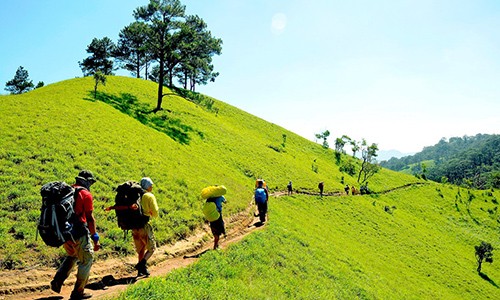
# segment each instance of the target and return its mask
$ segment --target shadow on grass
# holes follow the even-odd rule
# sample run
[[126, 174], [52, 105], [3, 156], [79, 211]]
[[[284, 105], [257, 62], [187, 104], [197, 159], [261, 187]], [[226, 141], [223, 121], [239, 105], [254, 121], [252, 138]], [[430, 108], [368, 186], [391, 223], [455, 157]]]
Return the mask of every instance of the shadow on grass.
[[490, 283], [491, 284], [497, 288], [499, 288], [499, 286], [490, 278], [489, 277], [489, 276], [481, 272], [478, 272], [479, 276]]
[[101, 101], [113, 107], [123, 113], [129, 115], [143, 124], [163, 133], [164, 133], [180, 144], [189, 144], [191, 138], [189, 134], [195, 132], [203, 139], [203, 133], [195, 130], [191, 127], [182, 123], [181, 119], [176, 119], [169, 117], [165, 114], [156, 114], [154, 110], [147, 105], [139, 102], [136, 96], [126, 93], [121, 93], [119, 96], [97, 91], [94, 99], [94, 93], [93, 91], [88, 93], [90, 98], [86, 98], [85, 100], [94, 101]]

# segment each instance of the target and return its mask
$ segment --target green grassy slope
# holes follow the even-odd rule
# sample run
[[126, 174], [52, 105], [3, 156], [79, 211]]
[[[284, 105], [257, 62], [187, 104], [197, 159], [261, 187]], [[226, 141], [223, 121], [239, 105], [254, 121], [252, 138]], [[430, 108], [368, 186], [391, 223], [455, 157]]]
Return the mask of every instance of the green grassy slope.
[[[429, 183], [396, 190], [382, 195], [329, 197], [325, 198], [298, 195], [272, 199], [270, 205], [270, 221], [264, 230], [255, 233], [223, 251], [212, 251], [202, 256], [201, 260], [188, 268], [176, 271], [163, 278], [152, 278], [130, 287], [119, 299], [358, 299], [500, 299], [500, 268], [497, 262], [483, 265], [482, 274], [477, 274], [474, 247], [484, 240], [491, 242], [495, 248], [499, 247], [496, 209], [500, 192], [471, 192], [455, 187]], [[468, 204], [469, 195], [475, 198]]]
[[[98, 255], [102, 257], [133, 252], [131, 243], [123, 240], [121, 231], [117, 228], [114, 213], [104, 213], [103, 208], [113, 203], [113, 188], [123, 181], [149, 176], [156, 182], [155, 189], [161, 211], [160, 218], [152, 222], [157, 229], [157, 239], [160, 245], [173, 241], [188, 234], [202, 223], [200, 189], [211, 184], [224, 184], [228, 189], [226, 215], [243, 210], [250, 203], [255, 177], [264, 177], [272, 189], [284, 189], [289, 180], [293, 180], [295, 189], [316, 190], [318, 181], [325, 181], [325, 192], [342, 191], [341, 177], [348, 184], [354, 184], [356, 179], [339, 172], [332, 152], [276, 125], [272, 124], [217, 100], [213, 104], [217, 113], [173, 94], [164, 97], [163, 111], [156, 114], [146, 113], [140, 115], [140, 121], [125, 112], [136, 106], [150, 112], [156, 105], [156, 83], [137, 79], [110, 76], [105, 87], [99, 86], [99, 98], [108, 102], [94, 101], [92, 96], [93, 82], [92, 78], [77, 78], [49, 85], [22, 95], [0, 96], [0, 262], [2, 268], [17, 268], [42, 263], [54, 263], [63, 250], [46, 247], [40, 239], [35, 240], [35, 230], [41, 203], [39, 192], [41, 186], [48, 181], [61, 180], [72, 183], [79, 169], [90, 169], [99, 180], [92, 188], [95, 198], [95, 213], [104, 248]], [[383, 170], [370, 181], [370, 188], [376, 191], [386, 190], [417, 180], [413, 177]], [[283, 133], [287, 136], [285, 147], [280, 146], [283, 142]], [[311, 167], [314, 162], [317, 168], [315, 173]]]

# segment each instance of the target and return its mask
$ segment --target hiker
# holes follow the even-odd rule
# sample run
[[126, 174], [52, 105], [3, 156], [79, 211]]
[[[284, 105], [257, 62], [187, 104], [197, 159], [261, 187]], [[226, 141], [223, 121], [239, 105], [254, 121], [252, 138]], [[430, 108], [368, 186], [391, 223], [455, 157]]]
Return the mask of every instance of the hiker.
[[322, 198], [323, 194], [324, 186], [324, 182], [320, 182], [318, 185], [318, 187], [320, 191], [320, 195]]
[[259, 214], [258, 214], [261, 224], [264, 224], [266, 220], [266, 216], [268, 208], [268, 204], [269, 194], [267, 187], [264, 187], [264, 180], [260, 179], [259, 179], [257, 183], [257, 187], [255, 190], [254, 196], [255, 202], [257, 206]]
[[358, 193], [358, 192], [354, 185], [352, 186], [351, 187], [351, 195], [357, 195]]
[[[86, 170], [81, 170], [75, 179], [76, 183], [72, 186], [76, 189], [80, 189], [75, 199], [74, 208], [76, 219], [72, 226], [73, 240], [69, 240], [63, 244], [65, 250], [67, 254], [50, 284], [51, 289], [56, 293], [60, 293], [63, 282], [67, 279], [76, 263], [78, 264], [78, 268], [75, 285], [70, 297], [70, 299], [87, 299], [93, 296], [83, 291], [87, 283], [93, 261], [94, 251], [100, 250], [99, 236], [96, 230], [96, 226], [95, 219], [93, 215], [93, 197], [90, 191], [90, 186], [96, 182], [91, 172]], [[93, 246], [89, 243], [93, 240]]]
[[224, 196], [221, 196], [213, 198], [208, 198], [206, 202], [214, 202], [216, 206], [216, 208], [219, 213], [219, 218], [214, 221], [210, 221], [210, 226], [212, 233], [214, 237], [214, 245], [213, 249], [215, 250], [219, 248], [219, 245], [218, 245], [220, 237], [221, 234], [226, 235], [225, 226], [223, 219], [222, 212], [222, 203], [226, 203], [226, 200]]
[[292, 182], [293, 181], [289, 181], [288, 186], [287, 184], [288, 195], [291, 195], [293, 193]]
[[117, 193], [115, 200], [115, 205], [105, 208], [106, 211], [115, 210], [117, 217], [119, 227], [124, 230], [131, 230], [134, 242], [135, 249], [138, 254], [138, 263], [134, 266], [138, 272], [138, 276], [149, 276], [150, 274], [147, 268], [147, 260], [152, 256], [156, 249], [155, 237], [152, 227], [149, 223], [150, 217], [158, 217], [159, 208], [155, 197], [152, 191], [154, 182], [148, 177], [143, 177], [139, 183], [132, 181], [128, 181], [121, 184], [116, 189]]
[[344, 189], [346, 193], [346, 195], [349, 195], [349, 192], [350, 188], [347, 184]]
[[[156, 249], [156, 245], [155, 238], [152, 226], [147, 222], [142, 228], [132, 229], [132, 234], [136, 251], [138, 254], [138, 264], [134, 266], [138, 271], [138, 276], [149, 276], [150, 274], [147, 268], [147, 260], [152, 256]], [[141, 187], [145, 192], [141, 198], [140, 202], [143, 215], [148, 217], [158, 217], [159, 208], [155, 197], [152, 191], [154, 182], [149, 177], [145, 177], [140, 180]], [[138, 205], [134, 203], [135, 209], [139, 209]]]

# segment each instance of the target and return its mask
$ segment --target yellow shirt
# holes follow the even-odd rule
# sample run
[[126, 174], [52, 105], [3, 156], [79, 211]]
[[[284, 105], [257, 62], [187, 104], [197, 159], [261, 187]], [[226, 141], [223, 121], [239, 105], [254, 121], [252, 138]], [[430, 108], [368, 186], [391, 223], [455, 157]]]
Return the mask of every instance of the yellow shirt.
[[157, 217], [158, 215], [159, 208], [155, 197], [151, 192], [147, 192], [142, 196], [141, 201], [141, 205], [143, 212], [144, 215], [152, 217]]

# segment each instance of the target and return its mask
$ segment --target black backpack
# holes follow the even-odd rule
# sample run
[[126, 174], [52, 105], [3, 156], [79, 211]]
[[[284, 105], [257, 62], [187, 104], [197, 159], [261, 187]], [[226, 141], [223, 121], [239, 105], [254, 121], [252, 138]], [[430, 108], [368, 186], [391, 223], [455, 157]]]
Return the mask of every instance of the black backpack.
[[76, 216], [74, 212], [74, 207], [75, 199], [82, 187], [76, 189], [62, 181], [54, 181], [43, 185], [40, 192], [42, 197], [42, 202], [41, 213], [38, 225], [37, 230], [46, 245], [54, 247], [59, 247], [67, 241], [71, 240], [75, 241], [75, 227]]
[[[115, 205], [115, 211], [117, 218], [118, 226], [124, 230], [143, 228], [149, 220], [149, 216], [144, 216], [142, 212], [142, 208], [140, 204], [141, 199], [144, 192], [141, 186], [136, 181], [128, 181], [121, 184], [116, 188]], [[134, 210], [129, 207], [134, 204], [138, 204], [139, 209]]]

